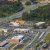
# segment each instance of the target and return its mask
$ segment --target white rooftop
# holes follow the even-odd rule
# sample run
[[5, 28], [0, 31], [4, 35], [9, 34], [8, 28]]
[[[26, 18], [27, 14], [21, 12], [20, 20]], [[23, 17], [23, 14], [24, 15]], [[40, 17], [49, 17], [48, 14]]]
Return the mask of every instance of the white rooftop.
[[9, 26], [19, 26], [19, 23], [14, 22], [10, 22], [11, 25]]
[[12, 37], [12, 39], [20, 39], [25, 35], [20, 35]]
[[34, 23], [39, 26], [40, 25], [46, 23], [44, 22], [37, 22], [39, 23]]
[[18, 30], [19, 32], [19, 30], [24, 31], [26, 31], [30, 29], [21, 28], [17, 28], [15, 29], [14, 30], [14, 31]]
[[0, 28], [0, 32], [1, 31], [7, 32], [8, 30], [9, 29]]

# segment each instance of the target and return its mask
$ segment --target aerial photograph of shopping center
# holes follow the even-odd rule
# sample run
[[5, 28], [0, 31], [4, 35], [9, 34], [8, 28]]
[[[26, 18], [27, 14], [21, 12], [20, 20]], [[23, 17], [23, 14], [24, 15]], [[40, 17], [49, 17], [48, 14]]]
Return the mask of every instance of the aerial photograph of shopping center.
[[50, 50], [50, 0], [0, 0], [0, 50]]

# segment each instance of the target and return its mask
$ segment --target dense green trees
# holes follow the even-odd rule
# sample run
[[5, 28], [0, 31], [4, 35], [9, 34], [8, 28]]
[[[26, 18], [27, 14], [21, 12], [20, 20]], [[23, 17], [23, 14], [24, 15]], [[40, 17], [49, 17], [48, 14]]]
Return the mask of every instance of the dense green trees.
[[24, 13], [22, 17], [22, 19], [26, 20], [30, 20], [34, 21], [32, 20], [39, 21], [49, 21], [50, 19], [50, 4], [43, 6], [38, 8], [34, 10], [31, 10], [30, 13]]
[[32, 2], [28, 1], [24, 4], [27, 5], [31, 5], [31, 3]]
[[12, 14], [22, 10], [23, 8], [23, 7], [22, 3], [18, 1], [19, 2], [0, 2], [0, 17], [3, 17], [8, 16]]
[[31, 0], [33, 2], [37, 0]]
[[44, 37], [44, 41], [49, 42], [50, 42], [50, 33], [49, 33]]

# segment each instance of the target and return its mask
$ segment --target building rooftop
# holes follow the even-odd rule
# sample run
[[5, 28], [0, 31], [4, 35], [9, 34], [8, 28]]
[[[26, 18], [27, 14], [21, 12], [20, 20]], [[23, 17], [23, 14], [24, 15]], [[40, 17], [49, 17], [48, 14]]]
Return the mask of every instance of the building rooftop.
[[34, 23], [39, 26], [40, 25], [46, 23], [44, 22], [37, 22], [39, 23]]
[[24, 35], [19, 35], [12, 37], [12, 39], [20, 39], [24, 37]]
[[9, 29], [0, 28], [0, 32], [1, 31], [7, 32], [8, 30]]
[[14, 43], [18, 44], [24, 36], [25, 35], [19, 35], [12, 37], [9, 41], [11, 42], [9, 43]]
[[8, 41], [4, 40], [6, 41], [0, 42], [0, 47], [4, 47], [7, 43], [8, 45]]
[[30, 29], [21, 28], [17, 28], [13, 30], [16, 31], [16, 30], [19, 31], [19, 30], [22, 31], [26, 31]]
[[19, 26], [19, 23], [15, 22], [10, 22], [10, 25], [8, 26]]

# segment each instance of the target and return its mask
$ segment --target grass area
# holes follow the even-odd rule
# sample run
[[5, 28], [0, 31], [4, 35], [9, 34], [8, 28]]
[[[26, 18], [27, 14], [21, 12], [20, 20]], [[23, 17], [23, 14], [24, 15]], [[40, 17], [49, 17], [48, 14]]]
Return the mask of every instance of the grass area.
[[49, 33], [45, 36], [44, 40], [48, 42], [49, 41], [50, 43], [50, 33]]
[[9, 48], [9, 50], [12, 50], [10, 49], [16, 45], [17, 44], [12, 44]]
[[34, 36], [33, 34], [32, 39], [34, 39], [35, 35]]
[[22, 50], [20, 47], [18, 50]]

